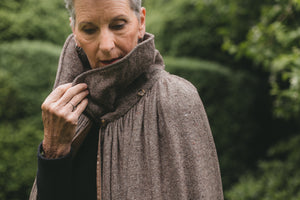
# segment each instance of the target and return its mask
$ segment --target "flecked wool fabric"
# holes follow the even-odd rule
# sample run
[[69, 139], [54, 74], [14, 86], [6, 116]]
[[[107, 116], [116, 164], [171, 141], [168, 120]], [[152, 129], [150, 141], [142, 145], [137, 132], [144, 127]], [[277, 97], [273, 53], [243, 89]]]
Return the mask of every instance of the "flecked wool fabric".
[[[90, 92], [88, 106], [80, 118], [72, 147], [74, 149], [80, 151], [80, 145], [92, 123], [100, 123], [97, 168], [97, 199], [108, 200], [129, 199], [158, 200], [162, 199], [171, 200], [192, 200], [196, 199], [211, 200], [222, 200], [223, 196], [219, 165], [215, 146], [205, 111], [196, 89], [191, 83], [179, 77], [170, 74], [165, 71], [162, 58], [155, 48], [153, 35], [147, 33], [143, 41], [136, 46], [128, 55], [112, 65], [91, 70], [81, 49], [76, 49], [73, 34], [68, 38], [64, 46], [61, 56], [55, 84], [55, 87], [64, 83], [73, 82], [74, 85], [80, 83], [87, 83]], [[36, 199], [36, 185], [34, 185], [30, 199]]]

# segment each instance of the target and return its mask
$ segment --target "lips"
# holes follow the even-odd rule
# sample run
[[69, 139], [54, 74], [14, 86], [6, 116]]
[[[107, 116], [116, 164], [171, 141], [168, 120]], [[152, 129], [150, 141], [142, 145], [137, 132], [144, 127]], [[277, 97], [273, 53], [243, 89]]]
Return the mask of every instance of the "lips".
[[109, 60], [100, 60], [100, 62], [104, 65], [109, 65], [114, 63], [121, 59], [122, 58], [120, 55], [120, 57]]

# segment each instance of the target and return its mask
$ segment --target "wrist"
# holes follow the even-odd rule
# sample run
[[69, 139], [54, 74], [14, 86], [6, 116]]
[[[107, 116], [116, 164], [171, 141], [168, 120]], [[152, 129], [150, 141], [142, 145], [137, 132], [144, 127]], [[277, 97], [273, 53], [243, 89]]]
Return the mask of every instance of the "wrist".
[[41, 155], [42, 153], [43, 157], [50, 159], [54, 159], [58, 158], [63, 157], [70, 153], [71, 149], [71, 145], [67, 144], [63, 145], [47, 145], [43, 140], [42, 146], [42, 150]]

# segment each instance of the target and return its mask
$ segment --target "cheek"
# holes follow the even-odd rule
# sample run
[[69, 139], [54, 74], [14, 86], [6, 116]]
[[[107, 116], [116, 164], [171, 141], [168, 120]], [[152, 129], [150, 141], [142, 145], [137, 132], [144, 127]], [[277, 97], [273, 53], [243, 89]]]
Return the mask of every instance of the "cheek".
[[77, 37], [78, 44], [80, 44], [80, 47], [83, 48], [86, 53], [88, 52], [92, 52], [96, 50], [98, 45], [97, 46], [97, 41], [95, 40], [88, 40], [82, 37], [78, 36]]
[[81, 46], [80, 47], [84, 48], [87, 47], [92, 47], [96, 45], [95, 42], [96, 41], [95, 38], [91, 37], [92, 36], [87, 36], [85, 35], [77, 29], [76, 30], [74, 34], [76, 35], [77, 44]]
[[124, 41], [125, 41], [125, 44], [124, 45], [127, 51], [128, 54], [138, 43], [138, 36], [137, 32], [133, 32], [135, 31], [132, 32], [129, 34], [128, 35]]
[[84, 40], [80, 40], [81, 46], [81, 47], [87, 56], [88, 59], [90, 64], [92, 67], [95, 66], [96, 60], [97, 48], [98, 50], [96, 42], [88, 42]]
[[84, 48], [88, 48], [86, 47], [90, 48], [94, 48], [92, 47], [96, 45], [95, 43], [95, 40], [89, 40], [82, 38], [84, 37], [77, 36], [77, 40], [81, 47]]

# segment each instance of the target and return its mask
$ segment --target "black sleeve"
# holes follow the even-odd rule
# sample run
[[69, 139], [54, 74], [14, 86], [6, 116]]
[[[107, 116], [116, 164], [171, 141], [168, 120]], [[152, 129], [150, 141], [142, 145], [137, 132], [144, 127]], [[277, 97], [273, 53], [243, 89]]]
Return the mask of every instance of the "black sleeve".
[[71, 177], [72, 175], [72, 151], [65, 156], [57, 159], [48, 159], [42, 156], [43, 148], [40, 143], [38, 153], [38, 161], [37, 182], [37, 186], [38, 198], [36, 199], [43, 200], [65, 200], [72, 199]]

